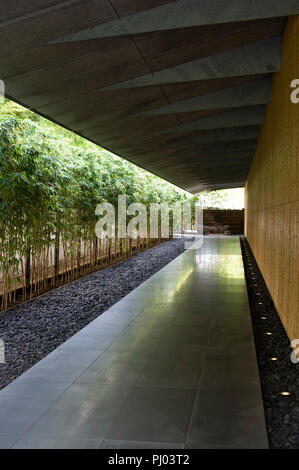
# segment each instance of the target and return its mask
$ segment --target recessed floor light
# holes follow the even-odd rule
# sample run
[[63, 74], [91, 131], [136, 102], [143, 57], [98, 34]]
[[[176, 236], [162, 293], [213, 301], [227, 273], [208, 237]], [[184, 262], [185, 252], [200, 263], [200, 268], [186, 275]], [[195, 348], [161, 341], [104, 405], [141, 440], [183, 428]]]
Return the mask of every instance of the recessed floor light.
[[281, 392], [280, 394], [283, 396], [289, 396], [292, 394], [289, 392]]
[[272, 335], [272, 333], [270, 332], [266, 332], [266, 335]]
[[272, 356], [271, 361], [276, 361], [279, 359], [277, 357], [273, 357]]
[[262, 320], [266, 320], [268, 318], [266, 317], [261, 317]]

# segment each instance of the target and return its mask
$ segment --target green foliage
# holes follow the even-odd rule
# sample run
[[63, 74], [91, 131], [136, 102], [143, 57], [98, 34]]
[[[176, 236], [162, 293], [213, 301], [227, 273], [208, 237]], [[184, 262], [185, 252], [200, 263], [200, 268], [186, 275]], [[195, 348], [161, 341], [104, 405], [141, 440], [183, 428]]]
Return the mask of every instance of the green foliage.
[[197, 200], [201, 207], [205, 208], [228, 209], [244, 209], [244, 188], [236, 188], [234, 189], [229, 189], [212, 191], [201, 194], [197, 196]]
[[[20, 259], [28, 254], [29, 248], [33, 256], [51, 244], [59, 233], [59, 239], [76, 243], [80, 240], [94, 239], [95, 217], [95, 207], [102, 202], [109, 202], [117, 206], [118, 195], [123, 194], [127, 195], [127, 203], [135, 202], [150, 203], [172, 203], [189, 199], [189, 195], [173, 185], [106, 151], [65, 129], [6, 99], [0, 106], [0, 268], [5, 279], [10, 271], [18, 272]], [[204, 207], [229, 207], [230, 191], [214, 191], [191, 199], [192, 202], [198, 201]]]
[[75, 241], [94, 237], [95, 217], [95, 209], [98, 203], [106, 201], [116, 205], [119, 194], [126, 194], [128, 204], [136, 201], [148, 204], [152, 202], [165, 202], [170, 203], [186, 198], [185, 193], [174, 186], [122, 159], [117, 157], [8, 100], [1, 107], [0, 124], [0, 270], [5, 273], [18, 267], [20, 256], [26, 256], [29, 249], [33, 255], [52, 242], [57, 232], [62, 240]]

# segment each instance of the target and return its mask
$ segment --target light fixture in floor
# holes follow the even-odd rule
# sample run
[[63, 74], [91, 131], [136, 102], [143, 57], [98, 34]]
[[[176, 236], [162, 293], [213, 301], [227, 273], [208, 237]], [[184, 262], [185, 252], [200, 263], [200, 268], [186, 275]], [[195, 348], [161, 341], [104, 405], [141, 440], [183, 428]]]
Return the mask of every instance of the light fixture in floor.
[[264, 333], [269, 336], [272, 335], [272, 334], [273, 333], [269, 332]]
[[286, 397], [291, 395], [291, 393], [289, 392], [282, 392], [280, 393], [281, 395]]
[[269, 360], [273, 361], [277, 361], [279, 359], [277, 357], [273, 357]]

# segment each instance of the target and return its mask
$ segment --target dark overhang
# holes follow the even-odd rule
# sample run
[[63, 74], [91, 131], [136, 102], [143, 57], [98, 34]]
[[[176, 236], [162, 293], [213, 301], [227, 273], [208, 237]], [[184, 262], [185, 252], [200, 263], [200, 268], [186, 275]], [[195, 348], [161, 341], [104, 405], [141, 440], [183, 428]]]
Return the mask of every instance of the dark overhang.
[[217, 189], [244, 185], [265, 116], [265, 107], [271, 100], [272, 75], [281, 70], [281, 41], [287, 16], [299, 14], [299, 0], [109, 0], [51, 0], [1, 1], [0, 20], [0, 78], [5, 81], [7, 95], [56, 122], [119, 155], [192, 192], [208, 189]]

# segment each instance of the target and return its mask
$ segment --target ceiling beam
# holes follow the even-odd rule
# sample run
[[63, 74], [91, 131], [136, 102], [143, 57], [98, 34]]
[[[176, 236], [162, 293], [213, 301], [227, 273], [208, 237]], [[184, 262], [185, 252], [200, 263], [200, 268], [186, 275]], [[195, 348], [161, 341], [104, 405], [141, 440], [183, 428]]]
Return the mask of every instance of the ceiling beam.
[[262, 19], [294, 15], [299, 14], [299, 0], [208, 0], [178, 0], [167, 4], [95, 26], [90, 28], [84, 29], [75, 33], [58, 38], [48, 43], [62, 43], [104, 38], [125, 35], [129, 35], [159, 31], [165, 31], [174, 29], [216, 24]]
[[237, 108], [234, 110], [226, 111], [214, 114], [208, 117], [178, 125], [156, 132], [156, 134], [162, 134], [175, 133], [190, 132], [198, 130], [207, 130], [221, 128], [239, 127], [243, 126], [260, 125], [264, 123], [265, 117], [265, 108], [264, 104], [259, 106], [252, 106], [241, 108]]
[[[249, 126], [245, 127], [239, 127], [224, 129], [215, 130], [205, 134], [187, 139], [181, 140], [181, 145], [204, 144], [212, 144], [215, 142], [223, 142], [223, 143], [235, 141], [245, 140], [258, 139], [260, 132], [260, 126]], [[180, 141], [176, 141], [176, 145], [180, 145]]]
[[259, 105], [269, 103], [271, 100], [272, 82], [272, 77], [254, 80], [230, 87], [214, 92], [159, 107], [138, 114], [137, 116], [147, 116], [191, 112], [223, 108], [234, 108]]
[[105, 87], [101, 90], [113, 90], [129, 88], [142, 87], [184, 82], [236, 77], [243, 76], [263, 74], [281, 71], [281, 42], [282, 38], [280, 36], [251, 44], [238, 48], [232, 49], [222, 53], [213, 55], [165, 69], [115, 84], [111, 86]]

